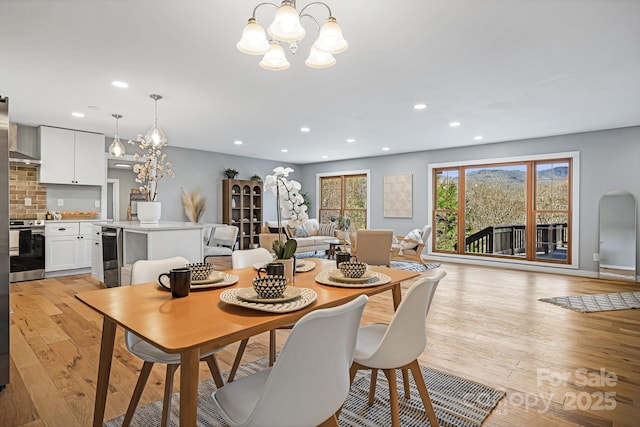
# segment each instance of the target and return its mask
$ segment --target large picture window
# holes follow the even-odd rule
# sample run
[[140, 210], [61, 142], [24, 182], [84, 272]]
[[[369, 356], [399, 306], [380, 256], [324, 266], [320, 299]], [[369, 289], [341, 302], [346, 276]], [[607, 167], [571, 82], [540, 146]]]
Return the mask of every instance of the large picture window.
[[463, 164], [433, 168], [433, 214], [434, 234], [432, 252], [497, 257], [551, 263], [570, 264], [572, 245], [572, 178], [573, 157], [561, 158], [541, 158], [480, 164]]
[[347, 218], [350, 224], [350, 230], [367, 229], [367, 197], [368, 193], [367, 186], [368, 179], [366, 174], [355, 174], [351, 175], [343, 174], [345, 175], [325, 176], [319, 177], [320, 196], [319, 221], [325, 223], [337, 218], [342, 217]]

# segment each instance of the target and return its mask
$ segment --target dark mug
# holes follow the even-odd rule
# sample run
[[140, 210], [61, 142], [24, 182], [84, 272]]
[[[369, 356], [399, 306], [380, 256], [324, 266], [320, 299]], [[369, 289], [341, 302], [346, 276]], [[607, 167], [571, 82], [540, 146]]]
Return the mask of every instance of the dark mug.
[[265, 267], [258, 269], [258, 277], [263, 277], [259, 274], [262, 272], [265, 272], [267, 276], [284, 276], [285, 274], [285, 268], [284, 264], [280, 263], [267, 263]]
[[158, 278], [158, 281], [161, 282], [161, 278], [164, 276], [168, 277], [170, 285], [172, 296], [176, 298], [185, 297], [189, 295], [191, 282], [191, 269], [187, 267], [177, 268], [170, 270], [170, 272], [161, 274]]
[[[339, 268], [339, 264], [342, 262], [347, 262], [351, 261], [352, 256], [349, 252], [337, 252], [335, 255], [336, 263], [336, 267]], [[353, 257], [357, 260], [356, 256]]]

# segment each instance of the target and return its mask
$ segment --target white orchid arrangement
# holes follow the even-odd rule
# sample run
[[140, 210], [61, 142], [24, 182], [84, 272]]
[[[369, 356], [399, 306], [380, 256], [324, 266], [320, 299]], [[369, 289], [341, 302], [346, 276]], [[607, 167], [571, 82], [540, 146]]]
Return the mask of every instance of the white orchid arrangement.
[[278, 240], [274, 242], [273, 247], [274, 251], [279, 259], [287, 259], [292, 257], [295, 252], [296, 246], [296, 241], [292, 239], [286, 242], [282, 242], [282, 217], [287, 218], [291, 226], [298, 226], [308, 219], [307, 207], [304, 202], [304, 198], [300, 192], [301, 188], [301, 184], [294, 180], [288, 180], [287, 178], [294, 170], [290, 168], [277, 167], [273, 169], [274, 174], [266, 176], [264, 183], [264, 190], [272, 193], [276, 195], [277, 207], [278, 231], [279, 236]]
[[139, 188], [142, 194], [146, 194], [146, 201], [156, 201], [158, 181], [167, 176], [174, 177], [171, 163], [166, 161], [167, 154], [163, 152], [163, 148], [168, 144], [166, 142], [158, 145], [148, 142], [143, 135], [138, 135], [135, 142], [130, 139], [127, 143], [134, 144], [137, 142], [142, 154], [138, 153], [134, 154], [134, 160], [143, 162], [134, 165], [133, 172], [137, 173], [136, 182], [142, 184]]

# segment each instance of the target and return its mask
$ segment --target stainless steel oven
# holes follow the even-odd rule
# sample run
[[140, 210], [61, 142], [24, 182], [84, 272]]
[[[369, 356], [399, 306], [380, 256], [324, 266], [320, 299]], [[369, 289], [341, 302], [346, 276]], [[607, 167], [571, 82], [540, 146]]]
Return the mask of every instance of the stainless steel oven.
[[45, 259], [45, 244], [44, 221], [40, 220], [10, 220], [9, 239], [10, 271], [10, 282], [17, 282], [29, 280], [44, 279]]

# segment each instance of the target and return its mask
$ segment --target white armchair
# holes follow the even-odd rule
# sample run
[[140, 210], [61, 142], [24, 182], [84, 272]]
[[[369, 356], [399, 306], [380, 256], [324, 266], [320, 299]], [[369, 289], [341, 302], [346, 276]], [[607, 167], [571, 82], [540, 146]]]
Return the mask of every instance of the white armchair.
[[426, 262], [422, 259], [421, 254], [433, 229], [429, 225], [425, 225], [422, 230], [416, 229], [411, 231], [404, 236], [395, 236], [397, 243], [392, 244], [392, 260], [403, 261], [418, 262], [426, 266]]
[[231, 256], [234, 249], [239, 231], [238, 226], [228, 225], [223, 226], [218, 226], [213, 229], [210, 239], [203, 248], [204, 260], [206, 262], [207, 257], [214, 256]]

